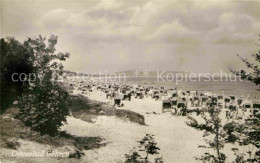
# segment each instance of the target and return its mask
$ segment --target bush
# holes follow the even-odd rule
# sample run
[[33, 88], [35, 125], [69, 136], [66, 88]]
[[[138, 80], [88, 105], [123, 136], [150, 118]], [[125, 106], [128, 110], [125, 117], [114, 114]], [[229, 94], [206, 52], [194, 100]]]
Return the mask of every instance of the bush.
[[201, 131], [205, 131], [203, 137], [208, 137], [209, 135], [213, 135], [214, 139], [210, 141], [208, 140], [207, 142], [208, 146], [204, 146], [200, 145], [199, 148], [203, 148], [212, 149], [216, 151], [216, 154], [206, 153], [200, 157], [194, 159], [204, 162], [211, 162], [224, 163], [226, 158], [225, 154], [221, 153], [221, 149], [225, 148], [224, 147], [226, 134], [221, 123], [220, 114], [221, 111], [220, 108], [214, 107], [210, 107], [208, 111], [208, 114], [201, 115], [204, 121], [204, 123], [200, 124], [197, 122], [195, 118], [188, 116], [189, 122], [188, 120], [187, 125]]
[[[135, 151], [131, 151], [131, 152], [128, 156], [128, 154], [125, 155], [126, 159], [125, 163], [148, 163], [148, 156], [151, 155], [158, 155], [159, 153], [160, 148], [156, 146], [158, 145], [157, 144], [154, 140], [154, 135], [149, 134], [145, 134], [147, 135], [140, 141], [139, 142], [139, 150], [137, 150], [146, 156], [144, 157], [142, 157], [139, 153]], [[162, 157], [156, 157], [154, 160], [155, 163], [163, 163]]]
[[67, 92], [62, 89], [57, 82], [58, 75], [62, 75], [63, 71], [63, 67], [61, 63], [59, 65], [55, 60], [64, 61], [69, 57], [69, 53], [61, 53], [55, 54], [55, 46], [57, 42], [57, 36], [51, 36], [48, 40], [48, 46], [46, 43], [46, 38], [39, 36], [40, 37], [32, 39], [30, 37], [24, 44], [25, 48], [32, 52], [34, 55], [30, 58], [34, 64], [33, 71], [35, 77], [33, 81], [28, 81], [29, 84], [24, 93], [20, 98], [17, 105], [20, 111], [16, 117], [24, 122], [28, 126], [29, 126], [34, 130], [38, 131], [42, 134], [48, 134], [54, 136], [58, 133], [59, 127], [63, 125], [66, 121], [66, 117], [69, 113], [68, 104], [69, 100], [69, 96]]
[[21, 80], [24, 80], [24, 76], [19, 80], [15, 81], [19, 77], [15, 76], [15, 80], [14, 82], [12, 79], [12, 75], [15, 73], [19, 74], [23, 73], [28, 74], [32, 72], [33, 70], [33, 65], [31, 61], [29, 59], [32, 55], [32, 53], [26, 49], [24, 45], [13, 38], [9, 38], [5, 39], [1, 39], [0, 47], [1, 61], [0, 65], [1, 67], [0, 73], [1, 93], [1, 98], [0, 96], [1, 102], [1, 113], [4, 113], [6, 109], [10, 107], [15, 99], [23, 93], [23, 83]]
[[69, 113], [68, 104], [68, 93], [63, 90], [57, 86], [50, 87], [46, 88], [40, 86], [35, 88], [29, 93], [22, 96], [19, 101], [19, 107], [20, 111], [16, 117], [21, 120], [26, 124], [24, 125], [30, 126], [33, 130], [38, 131], [42, 134], [48, 134], [54, 137], [58, 132], [59, 127], [63, 125], [64, 122], [66, 122], [66, 117]]

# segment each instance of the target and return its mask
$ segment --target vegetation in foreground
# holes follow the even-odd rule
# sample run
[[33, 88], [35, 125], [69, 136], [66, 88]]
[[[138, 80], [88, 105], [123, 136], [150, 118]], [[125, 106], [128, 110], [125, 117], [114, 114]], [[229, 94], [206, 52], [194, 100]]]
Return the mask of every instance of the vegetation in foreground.
[[14, 117], [19, 113], [19, 110], [15, 108], [10, 108], [5, 113], [0, 116], [1, 130], [1, 135], [0, 139], [1, 143], [1, 147], [6, 148], [17, 150], [20, 146], [19, 142], [16, 140], [21, 139], [31, 141], [38, 143], [55, 147], [59, 147], [68, 146], [72, 147], [73, 149], [70, 154], [69, 158], [80, 158], [80, 157], [85, 154], [81, 151], [84, 150], [88, 150], [105, 146], [105, 144], [101, 143], [103, 139], [99, 137], [80, 137], [72, 135], [69, 134], [63, 131], [59, 132], [60, 133], [55, 136], [51, 136], [46, 134], [42, 135], [38, 132], [30, 129], [30, 127], [25, 126], [23, 122], [17, 119], [13, 118]]
[[17, 107], [19, 108], [19, 112], [16, 117], [21, 120], [26, 124], [24, 125], [30, 126], [33, 130], [38, 131], [42, 134], [47, 134], [53, 136], [59, 133], [59, 129], [66, 121], [66, 116], [69, 115], [69, 110], [68, 106], [69, 96], [67, 92], [60, 87], [59, 83], [57, 83], [58, 77], [63, 74], [63, 65], [57, 62], [65, 61], [69, 57], [69, 53], [55, 53], [55, 46], [57, 43], [57, 36], [51, 36], [47, 41], [45, 37], [38, 36], [40, 37], [32, 39], [30, 38], [24, 42], [24, 46], [31, 54], [29, 61], [33, 63], [33, 73], [36, 76], [34, 80], [30, 80], [30, 76], [28, 76], [29, 79], [24, 92], [18, 101]]
[[[260, 48], [257, 53], [252, 54], [252, 59], [253, 57], [254, 61], [249, 61], [248, 59], [244, 58], [237, 54], [237, 55], [245, 64], [249, 70], [248, 71], [248, 72], [244, 70], [236, 71], [231, 70], [231, 71], [242, 79], [245, 80], [250, 81], [254, 83], [259, 86], [260, 84], [260, 67], [259, 69], [260, 63]], [[260, 44], [255, 44], [259, 47], [260, 47]], [[260, 38], [260, 35], [259, 36]]]
[[187, 118], [190, 120], [187, 124], [195, 129], [204, 131], [204, 135], [202, 136], [209, 136], [211, 133], [214, 137], [213, 140], [207, 141], [208, 146], [204, 146], [200, 145], [199, 148], [210, 148], [216, 151], [216, 155], [211, 154], [207, 152], [208, 153], [204, 153], [204, 155], [199, 158], [195, 159], [198, 160], [205, 162], [213, 162], [224, 163], [226, 158], [225, 154], [220, 151], [224, 148], [224, 146], [225, 134], [223, 129], [219, 115], [221, 111], [220, 109], [213, 107], [209, 109], [207, 113], [202, 115], [202, 117], [205, 123], [201, 124], [198, 123], [194, 118], [190, 117]]
[[1, 39], [1, 113], [3, 113], [7, 108], [11, 106], [14, 100], [18, 100], [17, 106], [19, 109], [19, 113], [15, 116], [34, 130], [38, 131], [42, 134], [47, 134], [53, 136], [57, 134], [61, 125], [66, 122], [66, 117], [69, 113], [68, 102], [69, 97], [67, 92], [63, 90], [57, 82], [59, 75], [62, 75], [63, 71], [63, 66], [61, 62], [66, 60], [70, 54], [68, 53], [57, 53], [55, 47], [57, 43], [57, 36], [52, 36], [47, 40], [45, 37], [40, 36], [33, 38], [29, 38], [22, 43], [19, 42], [13, 38]]
[[[159, 155], [159, 151], [160, 149], [157, 145], [157, 144], [154, 139], [154, 135], [148, 134], [146, 134], [144, 138], [140, 141], [137, 143], [139, 143], [138, 150], [132, 150], [130, 153], [125, 155], [126, 158], [125, 163], [149, 163], [149, 156], [154, 155]], [[155, 163], [163, 163], [163, 161], [162, 157], [155, 157], [154, 160]]]
[[[211, 135], [213, 135], [213, 140], [206, 140], [207, 146], [199, 146], [199, 148], [204, 148], [213, 149], [213, 151], [217, 151], [214, 154], [207, 152], [202, 156], [198, 158], [194, 158], [203, 162], [224, 163], [227, 156], [223, 153], [221, 151], [226, 143], [231, 143], [239, 146], [236, 148], [232, 148], [236, 159], [232, 162], [238, 163], [255, 162], [259, 162], [260, 156], [260, 114], [259, 110], [255, 111], [248, 117], [244, 120], [240, 119], [233, 119], [224, 124], [221, 123], [220, 112], [221, 114], [221, 108], [215, 107], [210, 107], [206, 113], [207, 114], [201, 114], [201, 117], [204, 121], [204, 123], [200, 123], [194, 118], [188, 115], [188, 120], [187, 125], [188, 125], [198, 130], [204, 131], [204, 137]], [[256, 85], [260, 85], [260, 71], [259, 67], [260, 59], [260, 49], [258, 52], [252, 55], [252, 56], [255, 61], [251, 62], [247, 59], [242, 58], [238, 55], [241, 59], [246, 65], [250, 72], [246, 72], [245, 70], [236, 71], [230, 70], [235, 74], [241, 78], [241, 79], [250, 81], [256, 84]], [[253, 146], [245, 153], [241, 152], [238, 148], [243, 146], [244, 147], [249, 146]], [[260, 46], [258, 43], [257, 46]]]
[[0, 93], [1, 99], [1, 114], [5, 112], [5, 110], [11, 106], [13, 102], [13, 101], [17, 100], [18, 96], [21, 96], [24, 90], [24, 81], [26, 76], [25, 75], [21, 75], [19, 81], [18, 79], [15, 83], [12, 79], [12, 75], [15, 73], [20, 74], [25, 73], [23, 74], [28, 74], [33, 72], [33, 63], [29, 61], [31, 56], [32, 56], [31, 52], [27, 50], [23, 44], [11, 37], [9, 37], [5, 39], [1, 38], [0, 55], [0, 59], [1, 58], [0, 62], [1, 69], [0, 73], [1, 95]]
[[[106, 144], [101, 144], [102, 139], [98, 137], [78, 137], [59, 130], [60, 128], [66, 122], [66, 118], [69, 114], [69, 108], [68, 104], [70, 100], [69, 95], [61, 86], [57, 81], [59, 76], [63, 74], [63, 66], [60, 61], [65, 61], [69, 56], [69, 53], [56, 53], [55, 45], [57, 44], [57, 36], [51, 36], [48, 40], [44, 37], [41, 36], [33, 38], [28, 38], [23, 44], [13, 38], [1, 39], [1, 114], [0, 118], [1, 124], [1, 147], [15, 149], [19, 148], [19, 143], [16, 139], [22, 139], [32, 141], [57, 147], [68, 145], [74, 147], [74, 153], [70, 153], [70, 158], [79, 158], [85, 154], [81, 151], [99, 147]], [[6, 109], [10, 108], [15, 100], [18, 100], [12, 109]], [[14, 74], [16, 75], [14, 79]]]

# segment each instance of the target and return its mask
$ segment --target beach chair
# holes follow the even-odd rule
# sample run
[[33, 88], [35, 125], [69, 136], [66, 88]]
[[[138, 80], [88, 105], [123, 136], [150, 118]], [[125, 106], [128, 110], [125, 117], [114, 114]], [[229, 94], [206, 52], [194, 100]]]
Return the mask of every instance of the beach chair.
[[131, 93], [126, 93], [125, 95], [124, 93], [123, 100], [129, 99], [127, 100], [131, 101]]
[[135, 98], [138, 98], [143, 99], [144, 97], [143, 93], [139, 91], [137, 93], [136, 91]]
[[232, 101], [233, 101], [237, 98], [233, 95], [231, 95], [229, 96]]
[[237, 104], [239, 108], [242, 108], [243, 100], [244, 99], [240, 98], [238, 99], [237, 100]]
[[171, 111], [172, 110], [171, 107], [171, 101], [169, 100], [163, 100], [162, 105], [162, 113], [166, 112], [167, 111]]
[[231, 112], [235, 112], [237, 110], [237, 106], [234, 104], [230, 104], [229, 107], [228, 107]]
[[157, 99], [155, 100], [159, 100], [160, 97], [159, 93], [160, 92], [156, 90], [156, 91], [153, 92], [152, 98]]
[[217, 102], [210, 102], [210, 107], [217, 107], [218, 106]]
[[224, 102], [224, 107], [227, 108], [228, 108], [231, 102], [231, 101], [230, 97], [225, 97]]
[[173, 97], [178, 97], [177, 93], [173, 93], [172, 96]]
[[199, 96], [195, 96], [191, 98], [191, 104], [194, 108], [194, 106], [197, 107], [199, 106], [200, 99]]
[[243, 103], [242, 107], [245, 111], [250, 110], [250, 112], [253, 112], [252, 103], [253, 102], [247, 101]]
[[170, 102], [171, 100], [171, 104], [172, 108], [176, 106], [177, 108], [177, 99], [171, 99]]
[[202, 105], [207, 106], [208, 98], [207, 96], [203, 96], [201, 99], [201, 106], [204, 106]]
[[124, 94], [125, 94], [127, 90], [126, 89], [122, 89], [121, 93], [122, 92]]
[[256, 109], [260, 109], [260, 102], [258, 101], [253, 101], [253, 108]]
[[251, 103], [247, 103], [249, 102], [245, 103], [244, 102], [243, 107], [248, 109], [251, 108], [252, 108]]
[[116, 106], [120, 107], [121, 105], [121, 99], [117, 98], [119, 99], [114, 99], [114, 106]]
[[187, 106], [185, 102], [178, 102], [177, 107], [177, 114], [175, 115], [181, 115], [185, 116], [187, 111]]
[[218, 97], [216, 96], [212, 96], [211, 101], [215, 103], [219, 102], [218, 101]]
[[106, 96], [107, 100], [109, 96], [111, 100], [113, 97], [113, 92], [108, 92], [107, 94], [106, 92]]
[[177, 98], [172, 98], [174, 99], [170, 99], [171, 103], [171, 107], [173, 112], [173, 114], [177, 114], [177, 106], [178, 102]]
[[222, 95], [217, 95], [217, 99], [218, 103], [217, 101], [219, 107], [223, 107], [224, 100], [224, 96]]
[[197, 91], [189, 91], [188, 95], [189, 94], [191, 96], [197, 96]]

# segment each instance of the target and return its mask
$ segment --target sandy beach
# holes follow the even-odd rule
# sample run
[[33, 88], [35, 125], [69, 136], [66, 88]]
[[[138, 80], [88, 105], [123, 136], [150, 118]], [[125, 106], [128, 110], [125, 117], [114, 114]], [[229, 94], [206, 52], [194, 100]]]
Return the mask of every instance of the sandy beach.
[[[86, 154], [79, 159], [50, 157], [37, 157], [38, 162], [83, 162], [96, 163], [119, 162], [126, 162], [125, 154], [130, 154], [131, 151], [136, 150], [139, 144], [138, 142], [147, 134], [152, 134], [160, 149], [159, 156], [162, 157], [164, 162], [169, 163], [189, 163], [196, 162], [195, 157], [200, 157], [205, 152], [214, 152], [210, 149], [206, 149], [198, 148], [199, 145], [206, 145], [202, 131], [199, 131], [191, 127], [186, 124], [187, 120], [187, 116], [176, 116], [168, 112], [162, 113], [162, 101], [153, 99], [149, 96], [142, 99], [132, 97], [131, 101], [125, 100], [123, 102], [124, 106], [120, 107], [116, 106], [115, 109], [128, 110], [132, 111], [144, 116], [145, 125], [142, 125], [123, 117], [110, 116], [106, 115], [90, 116], [93, 117], [90, 122], [74, 117], [71, 115], [67, 117], [67, 123], [61, 127], [61, 130], [73, 135], [81, 137], [100, 137], [104, 140], [101, 143], [106, 145], [100, 147], [86, 150], [81, 150]], [[73, 152], [73, 149], [69, 146], [65, 146], [57, 148], [53, 146], [42, 144], [36, 142], [19, 139], [17, 140], [22, 146], [15, 151], [19, 152], [34, 151], [42, 152], [41, 151], [57, 150], [62, 151]], [[114, 101], [106, 98], [106, 94], [100, 90], [92, 89], [93, 91], [83, 95], [81, 91], [74, 89], [73, 95], [82, 95], [88, 100], [102, 103], [113, 107]], [[11, 161], [28, 162], [33, 162], [34, 157], [30, 158], [26, 157], [11, 157], [11, 154], [16, 150], [7, 149], [4, 148], [4, 150], [0, 152], [1, 157], [7, 162]], [[231, 148], [236, 146], [227, 143], [222, 151], [228, 156], [226, 160], [228, 163], [235, 159]], [[221, 115], [223, 123], [227, 123], [224, 112]], [[150, 156], [149, 160], [154, 160], [155, 156]], [[246, 151], [245, 147], [241, 150]], [[195, 116], [199, 121], [199, 117]]]
[[[176, 162], [194, 162], [196, 157], [200, 156], [204, 151], [202, 149], [198, 149], [198, 145], [204, 145], [205, 143], [202, 136], [203, 132], [198, 131], [190, 127], [185, 124], [186, 120], [185, 117], [175, 116], [169, 113], [161, 113], [161, 109], [162, 101], [156, 101], [149, 97], [144, 99], [137, 99], [133, 98], [132, 101], [123, 101], [124, 107], [119, 109], [127, 109], [142, 114], [145, 118], [145, 126], [144, 126], [114, 117], [102, 116], [98, 116], [93, 123], [86, 122], [72, 117], [68, 117], [68, 124], [62, 128], [69, 133], [81, 136], [99, 136], [105, 139], [105, 143], [109, 143], [105, 146], [97, 149], [84, 151], [86, 156], [82, 158], [82, 161], [93, 162], [124, 162], [124, 156], [130, 152], [133, 148], [138, 146], [137, 141], [141, 140], [143, 136], [147, 133], [155, 135], [155, 140], [160, 148], [161, 148], [160, 153], [164, 161], [169, 163]], [[106, 98], [104, 93], [95, 90], [87, 95], [86, 95], [89, 99], [108, 103], [112, 105], [113, 101]], [[146, 114], [146, 112], [154, 112], [157, 114]], [[74, 94], [77, 94], [81, 92], [75, 91]]]

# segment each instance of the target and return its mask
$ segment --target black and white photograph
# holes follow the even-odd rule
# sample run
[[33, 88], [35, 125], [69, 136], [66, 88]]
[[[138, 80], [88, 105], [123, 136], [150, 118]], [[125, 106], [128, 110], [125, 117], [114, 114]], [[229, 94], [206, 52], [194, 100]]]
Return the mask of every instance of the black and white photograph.
[[260, 163], [260, 0], [0, 0], [0, 68], [0, 105], [0, 163], [201, 163]]

